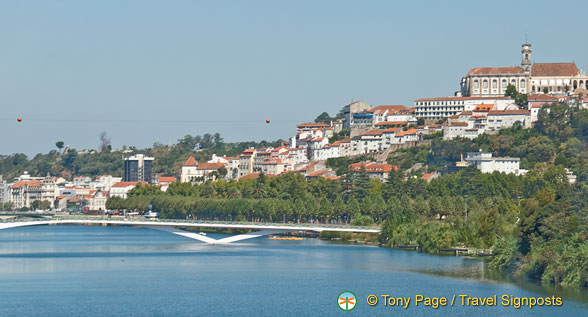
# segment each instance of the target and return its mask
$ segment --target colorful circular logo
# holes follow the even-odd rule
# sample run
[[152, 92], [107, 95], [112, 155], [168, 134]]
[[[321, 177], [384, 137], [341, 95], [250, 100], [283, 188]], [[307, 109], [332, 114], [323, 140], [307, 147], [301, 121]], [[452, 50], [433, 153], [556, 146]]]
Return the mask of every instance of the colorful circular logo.
[[344, 291], [338, 295], [337, 302], [339, 306], [340, 309], [344, 311], [350, 311], [354, 309], [357, 301], [356, 299], [357, 299], [354, 293], [348, 291]]

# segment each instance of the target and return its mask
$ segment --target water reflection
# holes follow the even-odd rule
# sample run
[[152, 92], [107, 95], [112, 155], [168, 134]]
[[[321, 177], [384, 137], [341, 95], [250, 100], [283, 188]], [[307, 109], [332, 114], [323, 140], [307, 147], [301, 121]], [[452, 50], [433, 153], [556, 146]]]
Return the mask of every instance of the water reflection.
[[[5, 299], [0, 305], [0, 316], [9, 311], [12, 315], [86, 315], [87, 311], [78, 307], [80, 302], [103, 315], [186, 315], [182, 309], [192, 309], [202, 315], [227, 314], [220, 308], [228, 296], [235, 297], [231, 313], [245, 315], [259, 314], [259, 309], [250, 303], [272, 303], [270, 309], [259, 315], [287, 314], [288, 310], [279, 310], [289, 305], [286, 299], [294, 293], [303, 301], [295, 308], [303, 315], [333, 315], [328, 297], [345, 289], [355, 290], [359, 296], [377, 292], [409, 295], [424, 292], [439, 296], [452, 291], [466, 292], [473, 295], [491, 295], [502, 292], [528, 296], [535, 294], [556, 295], [583, 302], [588, 298], [586, 292], [551, 288], [523, 281], [513, 281], [488, 269], [484, 261], [454, 256], [437, 256], [370, 246], [348, 245], [313, 239], [301, 241], [283, 241], [260, 238], [227, 245], [211, 245], [159, 231], [140, 228], [116, 227], [65, 227], [34, 227], [0, 230], [0, 298]], [[582, 306], [578, 303], [565, 305], [566, 312], [577, 313]], [[370, 314], [390, 315], [390, 310], [370, 310]], [[470, 314], [474, 311], [451, 310], [451, 315]], [[475, 311], [479, 315], [497, 315], [491, 311]], [[161, 304], [166, 310], [154, 309], [155, 302]], [[227, 235], [209, 234], [217, 239]], [[132, 296], [134, 302], [129, 302], [127, 296]], [[64, 314], [63, 306], [71, 310]], [[75, 305], [69, 298], [76, 297]]]

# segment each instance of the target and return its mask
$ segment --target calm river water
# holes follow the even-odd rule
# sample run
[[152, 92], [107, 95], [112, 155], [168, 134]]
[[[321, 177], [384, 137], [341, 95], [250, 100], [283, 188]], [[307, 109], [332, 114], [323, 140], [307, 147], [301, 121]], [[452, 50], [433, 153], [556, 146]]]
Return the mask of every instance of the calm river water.
[[[28, 316], [33, 315], [56, 316], [126, 315], [147, 316], [255, 316], [394, 315], [506, 316], [510, 315], [567, 316], [588, 316], [588, 299], [583, 292], [566, 296], [562, 307], [513, 308], [500, 306], [500, 297], [504, 294], [519, 297], [551, 297], [551, 293], [543, 288], [521, 287], [512, 283], [487, 280], [483, 262], [450, 256], [435, 256], [368, 246], [345, 245], [314, 239], [299, 241], [281, 241], [258, 238], [231, 245], [214, 246], [167, 233], [142, 228], [86, 226], [41, 226], [0, 230], [0, 316]], [[454, 305], [435, 308], [414, 305], [415, 296], [419, 295], [450, 298], [460, 294], [479, 297], [498, 296], [499, 305], [488, 307], [462, 307], [458, 296]], [[378, 305], [369, 306], [365, 300], [369, 294], [412, 297], [408, 308], [385, 306], [380, 296]], [[346, 312], [339, 309], [336, 298], [342, 291], [352, 291], [357, 297], [356, 309]], [[208, 234], [215, 239], [221, 234]]]

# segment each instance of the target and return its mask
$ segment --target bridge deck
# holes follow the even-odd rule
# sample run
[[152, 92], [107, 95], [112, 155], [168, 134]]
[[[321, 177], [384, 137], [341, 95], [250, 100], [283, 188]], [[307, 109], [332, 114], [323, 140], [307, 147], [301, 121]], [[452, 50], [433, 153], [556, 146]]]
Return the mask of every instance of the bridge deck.
[[[0, 222], [0, 230], [19, 227], [42, 225], [77, 224], [80, 225], [86, 224], [109, 225], [124, 225], [144, 227], [165, 231], [175, 234], [213, 244], [220, 244], [233, 242], [262, 236], [272, 234], [296, 231], [313, 231], [318, 232], [327, 231], [350, 232], [379, 233], [381, 229], [370, 227], [339, 226], [319, 225], [303, 225], [263, 223], [218, 222], [203, 222], [193, 221], [171, 220], [123, 219], [116, 220], [91, 218], [85, 219], [75, 218], [71, 219], [38, 220], [22, 221], [4, 221]], [[211, 228], [240, 229], [246, 229], [259, 230], [261, 231], [239, 235], [217, 240], [189, 232], [173, 228], [180, 227], [186, 228], [190, 227]]]
[[0, 228], [17, 227], [50, 224], [114, 224], [140, 226], [164, 226], [187, 227], [220, 228], [251, 229], [257, 229], [261, 230], [268, 229], [272, 229], [296, 231], [314, 231], [318, 232], [325, 231], [354, 232], [359, 232], [380, 233], [379, 227], [365, 227], [351, 226], [329, 225], [297, 224], [259, 223], [229, 222], [186, 221], [180, 220], [149, 220], [145, 219], [141, 220], [129, 219], [112, 220], [107, 218], [102, 219], [90, 218], [86, 219], [74, 218], [70, 219], [39, 220], [21, 221], [4, 221], [0, 222]]

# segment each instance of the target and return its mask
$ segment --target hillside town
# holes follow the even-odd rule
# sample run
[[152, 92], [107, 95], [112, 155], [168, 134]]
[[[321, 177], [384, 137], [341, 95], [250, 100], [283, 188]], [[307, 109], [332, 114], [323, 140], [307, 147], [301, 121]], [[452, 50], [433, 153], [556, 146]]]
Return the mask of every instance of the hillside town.
[[[588, 108], [588, 76], [573, 63], [533, 63], [531, 57], [531, 44], [523, 44], [521, 65], [514, 67], [489, 67], [473, 68], [460, 80], [460, 90], [451, 96], [437, 97], [422, 96], [410, 107], [403, 105], [372, 105], [364, 101], [356, 101], [344, 106], [342, 118], [325, 122], [310, 122], [298, 124], [288, 142], [276, 147], [250, 148], [235, 156], [212, 156], [211, 160], [199, 162], [192, 156], [186, 157], [178, 177], [153, 174], [153, 158], [142, 154], [135, 154], [124, 158], [124, 175], [104, 175], [96, 177], [76, 175], [70, 180], [49, 175], [30, 175], [26, 172], [13, 179], [0, 179], [0, 203], [15, 209], [49, 209], [103, 213], [106, 209], [106, 200], [111, 197], [126, 198], [128, 192], [140, 184], [156, 185], [164, 192], [173, 182], [200, 183], [222, 179], [227, 181], [265, 176], [272, 177], [286, 173], [302, 174], [307, 178], [339, 178], [335, 171], [325, 165], [330, 158], [370, 156], [374, 161], [363, 161], [349, 165], [350, 171], [365, 171], [370, 178], [385, 181], [390, 173], [399, 167], [387, 163], [388, 156], [396, 150], [428, 144], [435, 138], [449, 140], [458, 138], [473, 139], [484, 134], [497, 134], [500, 130], [518, 125], [529, 129], [537, 122], [541, 109], [558, 101], [575, 107]], [[457, 168], [474, 165], [484, 173], [498, 172], [521, 175], [527, 172], [519, 167], [519, 157], [493, 157], [491, 153], [473, 152], [455, 163]], [[422, 177], [429, 182], [438, 175], [429, 172]]]

